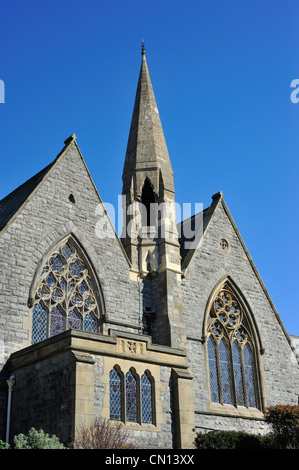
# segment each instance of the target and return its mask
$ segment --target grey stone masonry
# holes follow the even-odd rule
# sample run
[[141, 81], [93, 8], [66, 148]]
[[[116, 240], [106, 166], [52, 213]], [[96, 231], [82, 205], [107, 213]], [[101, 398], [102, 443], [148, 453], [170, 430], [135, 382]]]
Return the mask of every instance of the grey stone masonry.
[[[258, 356], [262, 386], [264, 406], [269, 406], [277, 404], [298, 404], [299, 386], [299, 372], [298, 363], [280, 319], [270, 299], [240, 236], [225, 204], [221, 195], [209, 225], [185, 272], [183, 283], [183, 301], [188, 347], [188, 356], [190, 367], [190, 372], [194, 377], [195, 411], [198, 426], [206, 427], [209, 422], [209, 427], [219, 429], [217, 418], [213, 413], [210, 402], [209, 389], [209, 379], [207, 349], [204, 337], [206, 333], [204, 329], [207, 306], [212, 292], [222, 279], [229, 278], [235, 283], [243, 294], [249, 306], [261, 340]], [[222, 425], [230, 421], [228, 408], [223, 407], [223, 416], [227, 415], [226, 419], [222, 421]], [[237, 427], [231, 424], [231, 429]]]
[[[128, 423], [123, 412], [117, 414], [139, 446], [154, 448], [188, 447], [193, 445], [194, 431], [217, 429], [263, 433], [268, 431], [263, 414], [265, 407], [278, 404], [298, 404], [299, 390], [298, 337], [288, 335], [220, 192], [214, 196], [210, 207], [176, 225], [174, 178], [143, 48], [141, 66], [123, 173], [123, 202], [125, 210], [132, 203], [144, 203], [151, 215], [154, 203], [168, 208], [166, 212], [157, 210], [156, 226], [142, 213], [141, 226], [134, 220], [133, 238], [125, 230], [120, 241], [110, 220], [73, 135], [65, 141], [65, 145], [54, 161], [0, 202], [0, 440], [5, 436], [8, 391], [6, 381], [13, 371], [16, 375], [12, 434], [34, 425], [59, 434], [66, 442], [79, 422], [86, 422], [93, 416], [114, 419], [110, 370], [119, 371], [122, 408], [126, 407], [125, 374], [135, 368], [137, 383], [133, 397], [139, 402], [137, 414], [142, 415], [140, 376], [147, 373], [151, 384], [151, 418]], [[32, 317], [35, 297], [40, 311], [45, 304], [50, 313], [62, 298], [69, 311], [67, 331], [51, 331], [48, 338], [38, 334], [32, 346]], [[42, 293], [39, 288], [48, 276], [42, 270], [55, 251], [63, 246], [70, 236], [70, 246], [77, 247], [85, 264], [83, 279], [69, 268], [77, 253], [64, 257], [64, 272], [58, 278], [65, 292], [55, 283], [52, 291], [44, 282]], [[99, 332], [81, 331], [75, 309], [82, 306], [89, 315], [99, 311]], [[188, 234], [176, 231], [189, 220], [191, 228], [197, 227], [197, 247], [184, 245]], [[218, 296], [223, 309], [218, 309], [215, 297], [226, 284], [231, 300], [230, 306]], [[209, 335], [214, 339], [209, 345], [214, 348], [213, 369], [209, 369], [208, 347]], [[136, 216], [133, 212], [124, 214], [124, 228]], [[87, 307], [87, 291], [90, 300], [98, 297], [98, 306]], [[225, 386], [231, 393], [230, 399], [222, 400]], [[235, 368], [234, 349], [237, 344], [239, 362]], [[224, 362], [220, 356], [220, 344], [227, 355]], [[215, 396], [210, 390], [210, 377], [213, 381]], [[68, 279], [61, 279], [67, 271]], [[223, 361], [227, 369], [222, 373]], [[73, 297], [76, 288], [80, 294]]]
[[[130, 312], [130, 325], [138, 329], [140, 320], [139, 283], [130, 280], [130, 265], [117, 236], [100, 238], [97, 234], [97, 225], [101, 221], [98, 208], [102, 203], [74, 138], [65, 146], [64, 150], [50, 170], [7, 226], [0, 233], [1, 286], [0, 301], [0, 368], [2, 369], [11, 353], [31, 344], [32, 310], [27, 304], [34, 281], [39, 277], [44, 259], [50, 255], [64, 237], [72, 234], [81, 245], [90, 260], [102, 288], [105, 301], [105, 310], [102, 314], [104, 321], [108, 321], [110, 325], [117, 321], [118, 325], [128, 324], [128, 312]], [[3, 378], [0, 386], [5, 400], [7, 388]], [[110, 234], [114, 235], [114, 229], [105, 215], [106, 221], [104, 225], [110, 229]], [[74, 196], [75, 203], [69, 202], [70, 193]], [[2, 415], [2, 425], [5, 420]]]

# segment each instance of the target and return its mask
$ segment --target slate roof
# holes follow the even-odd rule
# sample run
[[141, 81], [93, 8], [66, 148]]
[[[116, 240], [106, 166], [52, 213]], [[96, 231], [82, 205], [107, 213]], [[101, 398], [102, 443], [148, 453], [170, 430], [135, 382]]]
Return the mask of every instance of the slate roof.
[[27, 199], [43, 178], [48, 172], [54, 163], [53, 162], [13, 191], [0, 201], [0, 232], [3, 229], [14, 215]]
[[48, 173], [55, 164], [60, 156], [61, 156], [69, 145], [76, 139], [76, 135], [72, 134], [71, 136], [66, 139], [64, 143], [65, 145], [61, 151], [52, 162], [39, 172], [21, 185], [5, 197], [0, 201], [0, 233], [23, 204], [24, 204], [29, 197], [42, 180]]
[[[193, 254], [196, 249], [206, 227], [210, 208], [208, 208], [194, 215], [189, 218], [184, 220], [177, 225], [178, 235], [179, 233], [180, 252], [182, 259], [181, 261], [182, 265], [182, 270], [186, 268]], [[195, 236], [198, 238], [195, 241]]]

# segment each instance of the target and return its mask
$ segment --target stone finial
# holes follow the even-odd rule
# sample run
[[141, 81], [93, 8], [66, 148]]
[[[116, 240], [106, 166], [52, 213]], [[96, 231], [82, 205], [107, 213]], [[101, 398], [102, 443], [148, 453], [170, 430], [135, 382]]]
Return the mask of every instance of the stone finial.
[[65, 145], [67, 145], [76, 140], [77, 138], [76, 134], [72, 134], [71, 136], [67, 138], [64, 142]]
[[144, 42], [144, 40], [142, 40], [142, 49], [141, 53], [142, 55], [146, 55], [145, 47]]

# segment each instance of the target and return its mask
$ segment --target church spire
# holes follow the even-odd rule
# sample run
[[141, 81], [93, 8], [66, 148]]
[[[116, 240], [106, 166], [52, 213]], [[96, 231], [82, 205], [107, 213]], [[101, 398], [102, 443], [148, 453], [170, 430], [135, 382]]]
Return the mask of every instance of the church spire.
[[[149, 301], [151, 310], [151, 318], [147, 318], [154, 342], [175, 347], [185, 347], [184, 320], [182, 313], [181, 270], [180, 248], [176, 226], [175, 205], [175, 195], [172, 169], [147, 64], [144, 43], [142, 43], [141, 53], [142, 59], [124, 166], [123, 177], [123, 192], [124, 228], [121, 239], [125, 250], [131, 262], [131, 275], [136, 277], [149, 295], [144, 297], [144, 301]], [[149, 305], [144, 303], [143, 307], [146, 312]]]
[[173, 174], [163, 131], [152, 85], [147, 64], [144, 41], [142, 41], [141, 53], [142, 57], [141, 66], [132, 118], [126, 153], [123, 175], [123, 194], [128, 194], [132, 184], [132, 177], [134, 180], [134, 200], [139, 200], [141, 195], [144, 180], [147, 175], [150, 180], [157, 195], [159, 192], [159, 181], [161, 181], [161, 175], [166, 190], [174, 193]]

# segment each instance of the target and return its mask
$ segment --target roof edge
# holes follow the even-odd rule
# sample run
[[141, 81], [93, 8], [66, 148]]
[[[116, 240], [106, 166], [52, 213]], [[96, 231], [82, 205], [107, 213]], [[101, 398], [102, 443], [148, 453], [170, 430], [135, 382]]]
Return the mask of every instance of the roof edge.
[[263, 281], [251, 256], [241, 235], [231, 214], [223, 198], [222, 203], [224, 210], [232, 225], [245, 253], [250, 264], [253, 270], [268, 301], [271, 307], [278, 322], [281, 327], [290, 346], [293, 352], [295, 348], [292, 343], [288, 333], [275, 306], [273, 301]]
[[201, 245], [205, 235], [209, 228], [217, 209], [223, 198], [223, 193], [220, 191], [212, 196], [212, 203], [206, 210], [206, 217], [205, 215], [206, 223], [204, 227], [203, 226], [203, 231], [202, 236], [198, 243], [197, 247], [193, 250], [190, 249], [183, 262], [182, 269], [184, 272], [183, 276], [185, 277], [192, 262], [198, 250]]
[[[44, 170], [48, 165], [49, 169], [45, 174], [40, 181], [8, 221], [5, 225], [0, 232], [0, 238], [2, 235], [13, 222], [23, 209], [30, 200], [55, 168], [66, 153], [70, 149], [73, 144], [75, 145], [85, 168], [101, 204], [103, 205], [105, 213], [114, 232], [116, 240], [117, 240], [124, 255], [129, 267], [131, 268], [131, 263], [118, 236], [114, 226], [111, 220], [98, 191], [89, 171], [85, 161], [78, 145], [77, 141], [77, 137], [74, 133], [64, 141], [64, 146], [53, 161], [53, 162], [46, 166]], [[26, 184], [27, 180], [22, 184]]]
[[208, 218], [206, 227], [204, 229], [202, 238], [199, 242], [197, 247], [189, 256], [187, 255], [185, 259], [189, 258], [188, 259], [188, 263], [186, 268], [185, 268], [183, 276], [186, 277], [189, 267], [195, 256], [201, 244], [205, 234], [208, 230], [218, 207], [221, 203], [224, 210], [231, 223], [234, 230], [239, 240], [249, 262], [271, 307], [278, 322], [281, 327], [284, 334], [290, 346], [292, 351], [296, 353], [295, 349], [292, 343], [289, 335], [285, 327], [268, 291], [247, 248], [245, 243], [230, 212], [227, 205], [224, 200], [222, 190], [212, 196], [213, 202], [209, 208], [206, 217]]
[[[77, 138], [74, 133], [64, 141], [65, 145], [52, 162], [43, 169], [49, 168], [36, 186], [31, 192], [12, 216], [5, 225], [0, 232], [0, 237], [17, 217], [23, 209], [27, 203], [33, 196], [37, 191], [49, 175], [57, 165], [58, 163], [69, 149], [76, 141]], [[10, 193], [1, 200], [3, 200], [23, 185], [27, 183], [31, 178], [29, 179], [16, 188]], [[39, 173], [43, 171], [42, 169]]]

